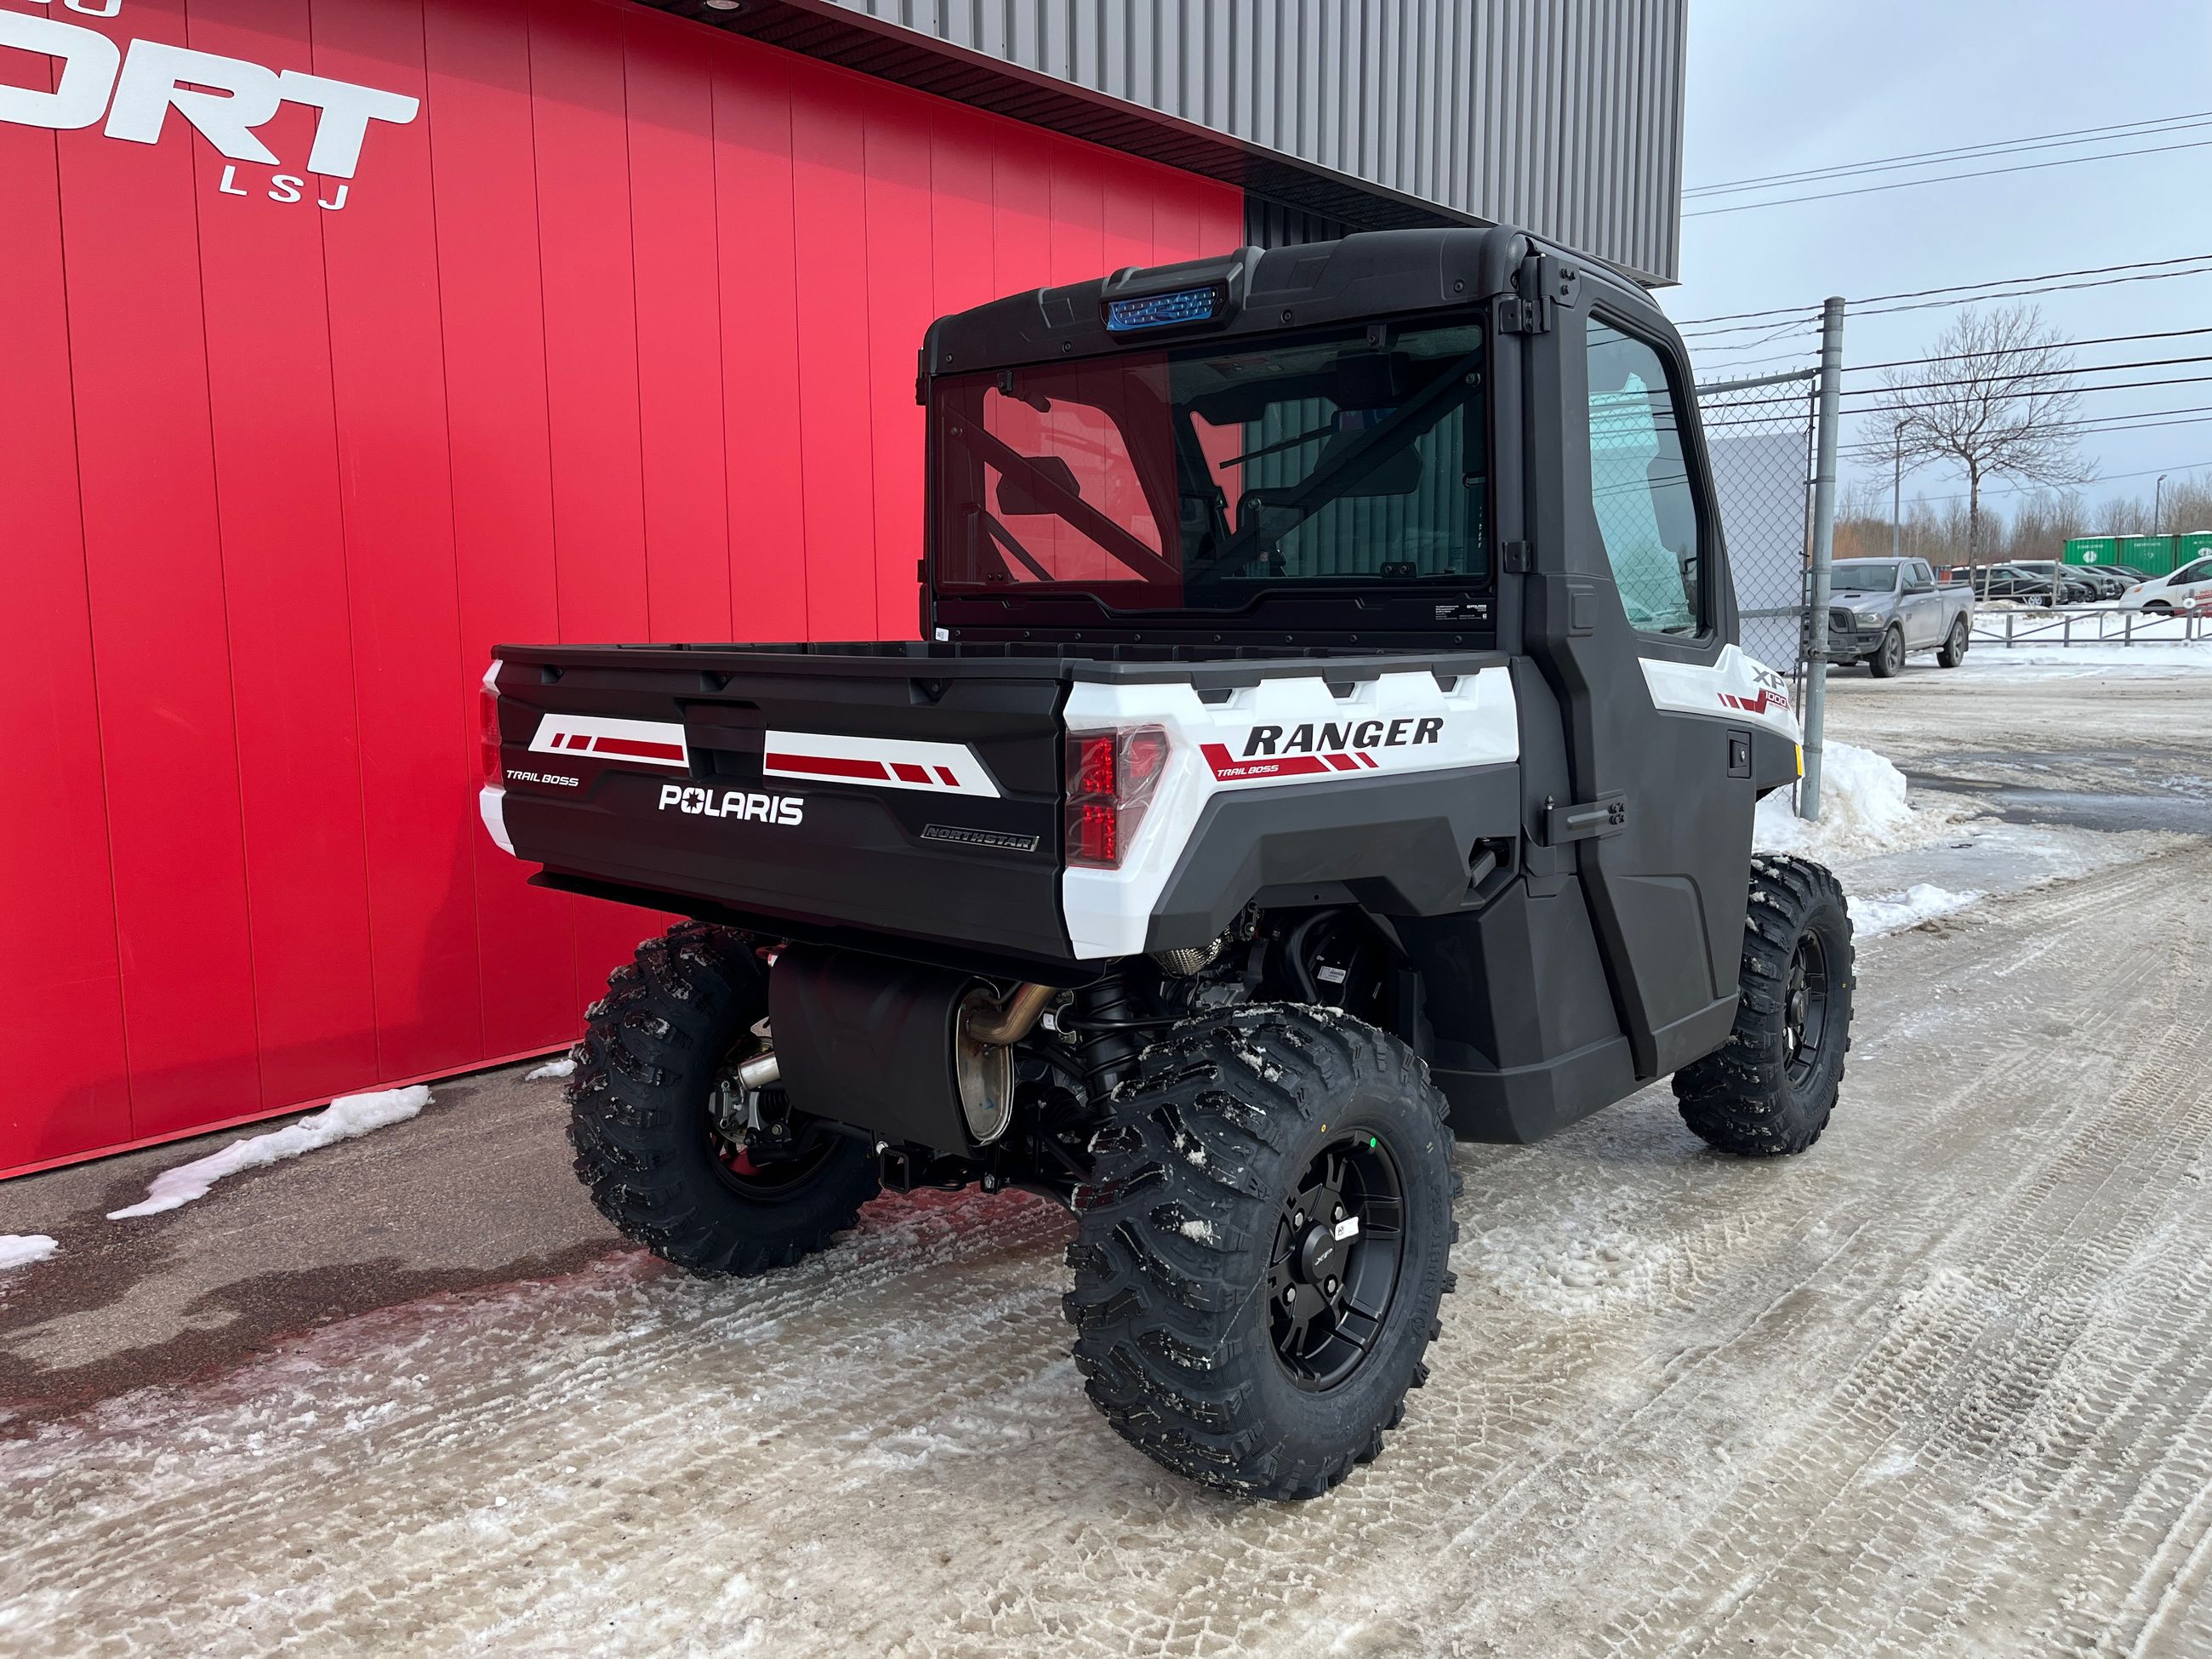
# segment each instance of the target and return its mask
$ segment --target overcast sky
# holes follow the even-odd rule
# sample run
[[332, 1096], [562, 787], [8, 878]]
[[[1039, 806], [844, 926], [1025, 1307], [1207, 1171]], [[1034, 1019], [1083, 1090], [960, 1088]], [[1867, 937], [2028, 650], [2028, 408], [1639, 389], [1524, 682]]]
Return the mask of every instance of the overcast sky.
[[[1686, 186], [2114, 124], [2212, 112], [2212, 7], [2186, 0], [1937, 0], [1778, 4], [1771, 0], [1691, 0], [1685, 172]], [[2100, 265], [2212, 252], [2212, 146], [1684, 219], [1681, 285], [1660, 297], [1677, 319]], [[2212, 275], [2039, 295], [2045, 317], [2075, 339], [2212, 325]], [[2212, 480], [2212, 409], [2204, 422], [2090, 437], [2084, 447], [2102, 476], [2092, 496], [2148, 495], [2155, 471]], [[1846, 323], [1845, 364], [1921, 356], [1954, 313], [1924, 310]], [[2083, 416], [2212, 405], [2210, 380], [2199, 385], [2088, 393]], [[2212, 354], [2212, 335], [2081, 349], [2082, 364]], [[2212, 141], [2212, 125], [2085, 148], [2125, 149]], [[1754, 337], [1692, 342], [1702, 380], [1729, 372], [1719, 349]], [[1964, 489], [1957, 477], [1932, 471], [1906, 477], [1905, 494], [1939, 497]], [[1938, 171], [1963, 172], [2084, 152], [2063, 149], [1947, 164]], [[2089, 378], [2127, 380], [2212, 372], [2210, 362]], [[1802, 191], [1856, 188], [1909, 172], [1808, 185]], [[1796, 336], [1736, 351], [1736, 358], [1765, 358], [1797, 343]], [[1794, 366], [1787, 361], [1754, 363], [1735, 372], [1758, 374]], [[1846, 375], [1847, 388], [1879, 378]]]

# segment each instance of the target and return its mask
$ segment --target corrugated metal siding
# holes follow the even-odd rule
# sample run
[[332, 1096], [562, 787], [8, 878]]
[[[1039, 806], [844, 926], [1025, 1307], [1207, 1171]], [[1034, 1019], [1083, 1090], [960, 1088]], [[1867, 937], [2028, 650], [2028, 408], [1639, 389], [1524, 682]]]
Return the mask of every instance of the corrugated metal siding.
[[827, 0], [831, 3], [1488, 221], [1516, 223], [1650, 277], [1673, 281], [1678, 261], [1686, 0]]

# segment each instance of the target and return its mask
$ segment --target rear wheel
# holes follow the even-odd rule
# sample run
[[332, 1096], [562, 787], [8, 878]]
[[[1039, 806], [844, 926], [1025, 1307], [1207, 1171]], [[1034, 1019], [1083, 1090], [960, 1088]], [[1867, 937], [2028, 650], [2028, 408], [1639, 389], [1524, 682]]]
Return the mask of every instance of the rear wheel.
[[592, 1007], [568, 1091], [575, 1167], [598, 1208], [622, 1232], [676, 1265], [701, 1276], [748, 1275], [792, 1264], [854, 1224], [859, 1208], [879, 1190], [869, 1147], [793, 1110], [781, 1088], [747, 1092], [734, 1075], [736, 1065], [761, 1045], [751, 1027], [767, 1013], [766, 973], [741, 935], [701, 923], [684, 923], [640, 947], [635, 960], [611, 975], [606, 996]]
[[1969, 630], [1964, 617], [1954, 621], [1943, 645], [1938, 651], [1937, 659], [1940, 667], [1953, 669], [1962, 665], [1969, 647]]
[[1884, 635], [1869, 662], [1872, 675], [1878, 678], [1893, 678], [1902, 670], [1905, 657], [1905, 643], [1901, 631], [1893, 626]]
[[1351, 1017], [1304, 1006], [1256, 1006], [1180, 1027], [1144, 1055], [1139, 1075], [1112, 1095], [1109, 1121], [1093, 1135], [1094, 1178], [1079, 1199], [1079, 1240], [1068, 1252], [1076, 1282], [1066, 1302], [1089, 1395], [1117, 1431], [1170, 1470], [1244, 1497], [1280, 1498], [1318, 1496], [1382, 1450], [1383, 1433], [1401, 1420], [1407, 1391], [1426, 1380], [1424, 1353], [1437, 1331], [1457, 1189], [1443, 1102], [1420, 1061], [1399, 1041]]
[[1737, 1016], [1726, 1045], [1675, 1074], [1674, 1086], [1681, 1115], [1692, 1130], [1717, 1149], [1741, 1156], [1773, 1156], [1803, 1152], [1820, 1137], [1836, 1103], [1850, 1040], [1854, 973], [1852, 929], [1843, 891], [1830, 872], [1817, 863], [1794, 856], [1759, 854], [1753, 857]]
[[2171, 614], [2172, 606], [2165, 601], [2149, 601], [2142, 608], [2147, 612], [2166, 614]]

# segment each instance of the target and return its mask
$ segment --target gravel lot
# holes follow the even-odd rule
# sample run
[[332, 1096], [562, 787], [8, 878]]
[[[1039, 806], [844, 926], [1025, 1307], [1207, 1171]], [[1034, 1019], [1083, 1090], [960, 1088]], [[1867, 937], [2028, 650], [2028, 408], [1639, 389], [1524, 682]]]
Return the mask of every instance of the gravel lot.
[[[125, 1224], [103, 1217], [216, 1138], [0, 1186], [0, 1232], [52, 1232], [62, 1253], [0, 1277], [0, 1649], [12, 1654], [517, 1651], [810, 1654], [2212, 1653], [2212, 674], [2013, 669], [1978, 651], [1964, 671], [1832, 681], [1831, 732], [1895, 757], [1927, 801], [1996, 814], [1909, 858], [1992, 897], [1863, 947], [1856, 1045], [1834, 1127], [1806, 1158], [1767, 1165], [1709, 1155], [1655, 1088], [1535, 1148], [1462, 1147], [1463, 1237], [1433, 1376], [1382, 1462], [1307, 1506], [1239, 1505], [1187, 1489], [1125, 1448], [1081, 1399], [1058, 1308], [1066, 1218], [1019, 1194], [885, 1200], [829, 1255], [753, 1285], [688, 1282], [609, 1237], [568, 1174], [556, 1085], [506, 1073], [443, 1086], [421, 1118], [221, 1185], [184, 1210]], [[1845, 876], [1861, 891], [1892, 882], [1899, 855]]]

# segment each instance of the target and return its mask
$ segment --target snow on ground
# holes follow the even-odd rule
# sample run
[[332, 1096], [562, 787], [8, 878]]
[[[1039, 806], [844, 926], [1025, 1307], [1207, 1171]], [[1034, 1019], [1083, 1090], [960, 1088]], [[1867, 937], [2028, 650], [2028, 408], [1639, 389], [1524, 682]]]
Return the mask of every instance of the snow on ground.
[[43, 1234], [10, 1235], [0, 1235], [0, 1270], [5, 1270], [43, 1261], [57, 1253], [59, 1248], [56, 1239]]
[[540, 1064], [525, 1074], [525, 1081], [566, 1079], [572, 1075], [575, 1068], [575, 1062], [573, 1058], [566, 1055]]
[[1901, 930], [1966, 908], [1984, 896], [1980, 890], [1952, 891], [1929, 883], [1916, 884], [1903, 892], [1871, 896], [1850, 896], [1848, 904], [1855, 936], [1861, 940]]
[[326, 1107], [276, 1131], [234, 1141], [214, 1154], [163, 1172], [155, 1178], [144, 1201], [108, 1213], [110, 1221], [148, 1216], [170, 1211], [204, 1196], [217, 1181], [244, 1170], [275, 1164], [417, 1115], [432, 1097], [427, 1085], [414, 1085], [407, 1088], [341, 1097]]
[[[0, 1646], [14, 1659], [105, 1653], [716, 1654], [1167, 1659], [1583, 1655], [2206, 1653], [2212, 1614], [2212, 1081], [2211, 852], [2197, 846], [1988, 907], [1974, 929], [1895, 934], [1865, 953], [1845, 1094], [1828, 1133], [1802, 1158], [1728, 1160], [1701, 1148], [1660, 1086], [1533, 1146], [1461, 1146], [1457, 1292], [1386, 1455], [1311, 1504], [1237, 1504], [1176, 1481], [1119, 1440], [1084, 1400], [1059, 1307], [1068, 1220], [1026, 1194], [930, 1194], [879, 1200], [831, 1250], [758, 1280], [690, 1281], [635, 1251], [546, 1279], [430, 1295], [286, 1340], [234, 1371], [123, 1396], [0, 1443]], [[536, 1158], [566, 1158], [551, 1114]], [[238, 1200], [275, 1200], [282, 1174]]]
[[1956, 820], [1953, 809], [1939, 805], [1916, 809], [1908, 800], [1905, 776], [1886, 757], [1858, 745], [1830, 740], [1824, 748], [1820, 818], [1809, 822], [1796, 816], [1792, 791], [1778, 790], [1759, 803], [1754, 829], [1754, 846], [1760, 850], [1797, 854], [1834, 866], [1853, 859], [1937, 842], [1949, 834]]
[[2192, 642], [2179, 641], [2123, 645], [2113, 641], [2075, 645], [2025, 642], [2014, 646], [1978, 638], [1959, 672], [1984, 679], [2031, 672], [2041, 676], [2055, 669], [2106, 674], [2119, 672], [2170, 674], [2178, 669], [2212, 670], [2212, 638]]

